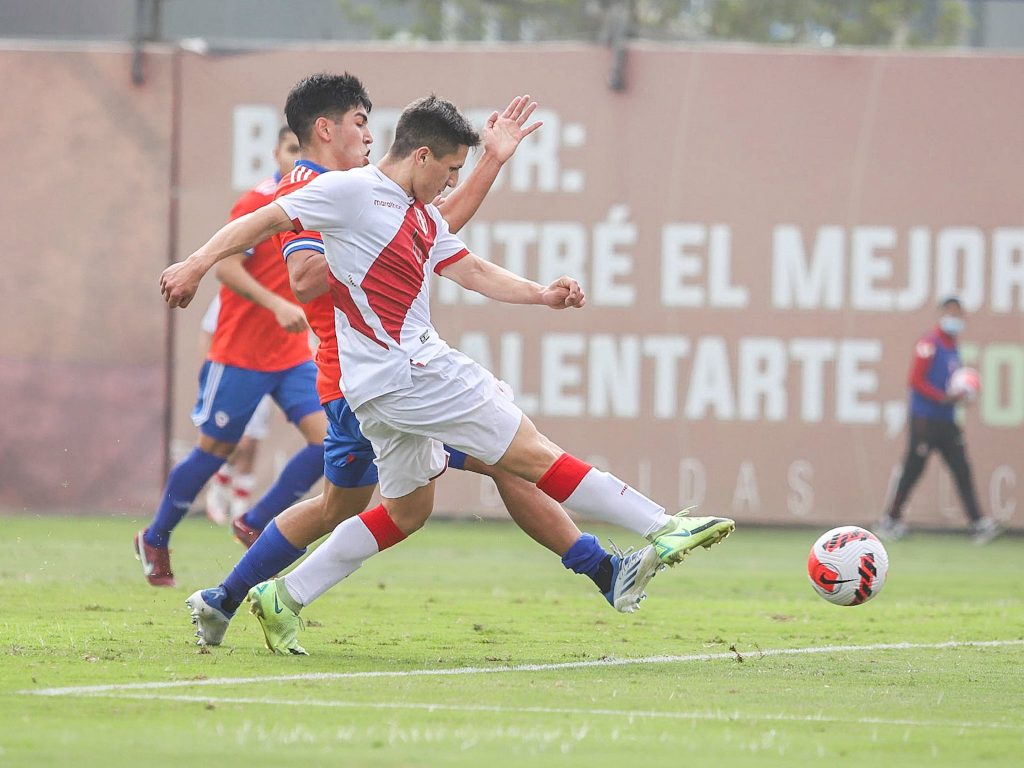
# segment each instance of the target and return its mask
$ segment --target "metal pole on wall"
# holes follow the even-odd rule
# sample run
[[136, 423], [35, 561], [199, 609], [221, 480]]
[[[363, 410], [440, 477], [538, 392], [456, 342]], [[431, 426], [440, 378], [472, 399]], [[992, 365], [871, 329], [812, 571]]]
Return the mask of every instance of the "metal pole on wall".
[[144, 84], [145, 76], [143, 64], [144, 56], [144, 43], [148, 41], [156, 41], [159, 36], [159, 24], [160, 0], [136, 0], [135, 25], [133, 35], [133, 51], [131, 69], [132, 83], [137, 86]]
[[627, 87], [625, 76], [625, 69], [627, 50], [626, 44], [630, 30], [632, 15], [632, 0], [616, 0], [608, 9], [606, 13], [603, 36], [608, 46], [612, 51], [612, 67], [608, 77], [608, 86], [615, 91], [624, 91]]
[[985, 37], [987, 18], [987, 9], [985, 0], [972, 0], [970, 7], [971, 14], [974, 22], [971, 28], [970, 35], [970, 45], [975, 48], [984, 48], [985, 44]]

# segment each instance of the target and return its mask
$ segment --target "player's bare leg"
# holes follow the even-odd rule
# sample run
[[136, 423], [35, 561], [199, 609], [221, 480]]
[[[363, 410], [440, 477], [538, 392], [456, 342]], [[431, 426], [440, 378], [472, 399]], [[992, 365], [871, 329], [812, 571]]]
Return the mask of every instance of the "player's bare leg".
[[634, 612], [646, 595], [647, 584], [663, 566], [651, 544], [634, 552], [631, 547], [624, 552], [612, 544], [613, 554], [606, 553], [594, 536], [582, 533], [560, 505], [531, 482], [497, 467], [488, 465], [472, 457], [466, 457], [464, 469], [491, 477], [510, 516], [527, 535], [559, 556], [566, 568], [589, 577], [609, 603], [621, 612]]
[[538, 490], [535, 484], [501, 469], [484, 463], [472, 457], [466, 457], [464, 470], [491, 477], [510, 516], [523, 531], [535, 541], [561, 557], [581, 535], [580, 530], [559, 505], [552, 499]]
[[530, 420], [524, 415], [514, 438], [497, 465], [536, 484], [540, 489], [568, 508], [589, 518], [602, 520], [634, 531], [647, 538], [655, 547], [662, 562], [673, 565], [681, 561], [689, 552], [698, 547], [709, 547], [727, 537], [735, 528], [735, 523], [728, 518], [708, 517], [687, 517], [688, 509], [674, 516], [667, 515], [664, 509], [610, 473], [600, 471], [562, 451], [556, 444], [539, 432]]
[[352, 488], [342, 488], [325, 479], [323, 494], [292, 506], [276, 518], [276, 526], [283, 536], [295, 547], [304, 548], [330, 533], [342, 522], [364, 511], [372, 498], [375, 486], [367, 486]]

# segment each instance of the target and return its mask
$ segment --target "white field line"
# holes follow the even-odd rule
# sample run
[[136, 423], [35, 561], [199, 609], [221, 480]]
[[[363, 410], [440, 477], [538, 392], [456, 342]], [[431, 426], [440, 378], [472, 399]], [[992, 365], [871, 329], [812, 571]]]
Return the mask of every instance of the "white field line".
[[507, 714], [556, 714], [615, 717], [631, 723], [638, 719], [659, 718], [679, 720], [730, 721], [757, 721], [873, 725], [908, 727], [933, 727], [961, 729], [995, 729], [1024, 730], [1024, 723], [982, 722], [872, 718], [847, 718], [824, 715], [754, 714], [737, 711], [702, 711], [686, 712], [543, 707], [520, 707], [431, 703], [371, 702], [234, 697], [108, 692], [91, 694], [87, 698], [106, 698], [122, 700], [152, 700], [220, 704], [340, 708], [370, 710], [411, 710], [431, 712], [477, 712]]
[[[48, 696], [79, 696], [110, 692], [256, 684], [297, 681], [324, 681], [361, 678], [390, 678], [555, 671], [586, 668], [735, 660], [738, 652], [730, 651], [721, 653], [657, 656], [637, 658], [606, 658], [588, 661], [502, 666], [348, 672], [318, 672], [258, 677], [216, 678], [49, 688], [19, 691], [20, 694]], [[982, 641], [951, 641], [939, 643], [901, 643], [862, 645], [843, 645], [818, 647], [756, 650], [739, 652], [745, 660], [751, 660], [770, 657], [881, 651], [934, 650], [961, 648], [987, 648], [1024, 645], [1024, 639]]]

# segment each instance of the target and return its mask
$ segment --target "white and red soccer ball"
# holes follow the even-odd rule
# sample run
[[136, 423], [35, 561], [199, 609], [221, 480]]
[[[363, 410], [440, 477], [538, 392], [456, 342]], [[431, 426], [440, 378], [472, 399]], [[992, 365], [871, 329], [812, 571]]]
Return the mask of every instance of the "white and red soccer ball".
[[947, 394], [953, 396], [964, 395], [964, 399], [968, 402], [976, 400], [980, 392], [981, 386], [980, 376], [975, 368], [965, 367], [961, 367], [954, 371], [949, 380], [947, 387]]
[[830, 530], [819, 537], [811, 549], [808, 560], [808, 573], [814, 590], [827, 601], [842, 606], [859, 605], [875, 597], [885, 584], [888, 568], [888, 554], [879, 539], [872, 532], [857, 526], [844, 526]]

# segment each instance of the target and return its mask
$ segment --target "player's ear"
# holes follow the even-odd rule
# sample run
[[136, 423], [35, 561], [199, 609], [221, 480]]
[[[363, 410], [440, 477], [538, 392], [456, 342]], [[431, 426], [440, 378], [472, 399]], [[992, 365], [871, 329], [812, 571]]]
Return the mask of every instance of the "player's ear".
[[418, 165], [425, 165], [426, 161], [430, 154], [430, 151], [428, 147], [424, 146], [419, 148], [415, 152], [415, 160]]
[[331, 121], [326, 117], [322, 116], [317, 118], [314, 124], [314, 132], [323, 139], [330, 139], [330, 131]]

